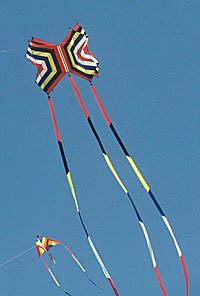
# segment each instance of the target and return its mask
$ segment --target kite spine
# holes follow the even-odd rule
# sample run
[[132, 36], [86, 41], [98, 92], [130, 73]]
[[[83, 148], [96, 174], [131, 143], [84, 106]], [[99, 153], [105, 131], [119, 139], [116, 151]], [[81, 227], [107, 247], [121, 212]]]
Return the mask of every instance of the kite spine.
[[167, 219], [162, 209], [151, 190], [149, 186], [140, 172], [138, 168], [132, 158], [129, 154], [125, 146], [117, 132], [107, 114], [100, 100], [95, 88], [93, 84], [90, 84], [91, 88], [93, 92], [94, 96], [105, 119], [112, 132], [120, 146], [124, 153], [127, 159], [135, 173], [144, 188], [147, 192], [151, 198], [157, 209], [161, 215], [162, 218], [173, 240], [179, 257], [181, 261], [182, 267], [183, 268], [186, 285], [186, 296], [188, 296], [189, 289], [188, 284], [188, 275], [185, 263], [181, 251], [174, 234], [168, 220]]
[[[59, 147], [64, 166], [68, 181], [75, 203], [77, 212], [78, 212], [81, 223], [85, 232], [90, 246], [104, 274], [108, 280], [114, 291], [116, 296], [120, 296], [119, 295], [109, 274], [104, 265], [101, 265], [99, 260], [97, 258], [97, 254], [99, 259], [100, 257], [97, 252], [97, 251], [94, 246], [88, 233], [83, 221], [79, 208], [78, 203], [75, 192], [71, 177], [67, 163], [67, 162], [62, 144], [61, 139], [57, 125], [54, 111], [52, 101], [50, 96], [48, 96], [48, 100], [51, 114], [55, 132]], [[102, 263], [102, 261], [100, 258], [101, 261]]]
[[[98, 134], [94, 126], [86, 108], [83, 102], [76, 85], [73, 79], [69, 74], [68, 76], [70, 81], [73, 87], [75, 93], [82, 109], [91, 129], [98, 143], [103, 154], [105, 160], [109, 168], [119, 184], [128, 197], [133, 207], [138, 219], [146, 240], [150, 255], [152, 261], [153, 267], [156, 273], [157, 278], [164, 296], [166, 296], [166, 293], [159, 274], [158, 271], [153, 251], [147, 231], [143, 222], [135, 205], [128, 191], [122, 182], [116, 171], [113, 166], [105, 150]], [[104, 268], [96, 255], [95, 255], [99, 263], [102, 267], [102, 271]], [[91, 244], [90, 244], [92, 248], [93, 248]], [[107, 276], [105, 272], [105, 276]]]

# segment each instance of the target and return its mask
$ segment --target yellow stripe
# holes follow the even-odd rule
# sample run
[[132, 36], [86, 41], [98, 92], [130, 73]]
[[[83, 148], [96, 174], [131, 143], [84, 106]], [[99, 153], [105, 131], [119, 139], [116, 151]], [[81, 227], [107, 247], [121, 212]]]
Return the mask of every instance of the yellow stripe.
[[110, 169], [120, 185], [127, 195], [128, 191], [127, 190], [120, 179], [114, 168], [107, 155], [103, 153], [103, 155]]
[[72, 255], [73, 259], [75, 260], [82, 270], [84, 273], [85, 271], [85, 269], [83, 267], [73, 254]]
[[50, 269], [48, 269], [49, 272], [54, 280], [58, 287], [60, 287], [60, 284], [58, 282]]
[[74, 199], [77, 211], [79, 212], [79, 209], [77, 199], [75, 193], [75, 192], [72, 181], [71, 176], [69, 171], [67, 174], [67, 178], [69, 183], [72, 194]]
[[[95, 72], [95, 70], [90, 70], [83, 68], [85, 67], [80, 67], [80, 66], [76, 64], [74, 60], [70, 50], [74, 43], [74, 41], [72, 38], [67, 48], [68, 53], [70, 57], [72, 63], [74, 67], [83, 72], [87, 74], [89, 74], [93, 75]], [[78, 32], [76, 32], [73, 37], [75, 37], [75, 39], [77, 39], [80, 33]]]
[[146, 182], [138, 169], [136, 165], [130, 156], [126, 156], [126, 157], [128, 160], [133, 169], [140, 181], [147, 192], [151, 191], [150, 190], [150, 188]]
[[51, 54], [47, 52], [43, 52], [31, 50], [31, 51], [28, 49], [32, 54], [41, 56], [46, 57], [47, 57], [51, 66], [52, 70], [52, 71], [41, 85], [42, 86], [40, 86], [43, 90], [45, 87], [52, 78], [57, 72], [57, 69], [55, 65]]

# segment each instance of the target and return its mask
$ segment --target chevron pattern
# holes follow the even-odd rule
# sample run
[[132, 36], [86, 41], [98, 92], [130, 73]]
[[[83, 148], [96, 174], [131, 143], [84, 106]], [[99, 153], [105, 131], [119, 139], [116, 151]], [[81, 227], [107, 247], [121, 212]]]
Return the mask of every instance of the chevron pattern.
[[66, 73], [67, 72], [61, 60], [61, 59], [57, 46], [54, 45], [50, 43], [42, 41], [38, 39], [32, 38], [31, 42], [29, 42], [29, 45], [27, 51], [26, 56], [38, 69], [36, 80], [35, 82], [48, 94], [51, 92], [59, 81]]
[[75, 74], [90, 81], [92, 80], [93, 76], [98, 76], [98, 62], [96, 58], [89, 52], [88, 47], [88, 36], [83, 28], [78, 24], [77, 24], [74, 29], [69, 28], [71, 29], [68, 35], [64, 41], [62, 42], [60, 46], [62, 50], [62, 52], [66, 61], [70, 72]]

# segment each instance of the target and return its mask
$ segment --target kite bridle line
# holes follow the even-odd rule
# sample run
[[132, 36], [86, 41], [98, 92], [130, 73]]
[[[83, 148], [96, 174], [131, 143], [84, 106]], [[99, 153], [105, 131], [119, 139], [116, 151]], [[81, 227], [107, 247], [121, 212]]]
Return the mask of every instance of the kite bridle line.
[[116, 139], [124, 153], [126, 158], [131, 166], [136, 175], [144, 188], [151, 198], [153, 202], [160, 214], [172, 238], [177, 251], [179, 257], [181, 261], [182, 267], [183, 268], [186, 285], [186, 296], [188, 296], [189, 291], [188, 282], [188, 276], [186, 266], [184, 261], [183, 256], [181, 251], [169, 222], [162, 209], [151, 190], [149, 186], [143, 177], [131, 156], [129, 154], [126, 148], [119, 135], [114, 127], [105, 110], [102, 104], [95, 88], [93, 84], [91, 83], [90, 85], [95, 98], [100, 109], [107, 123]]
[[55, 115], [51, 98], [52, 97], [48, 96], [48, 100], [52, 119], [56, 136], [58, 143], [59, 148], [63, 163], [67, 178], [75, 204], [77, 212], [83, 228], [87, 237], [89, 244], [105, 276], [109, 282], [114, 291], [116, 296], [120, 296], [111, 278], [98, 253], [91, 239], [83, 221], [78, 204], [77, 198], [75, 192], [70, 173], [67, 163], [66, 157], [64, 151], [61, 139], [56, 121]]
[[73, 79], [69, 74], [68, 77], [71, 83], [78, 100], [85, 116], [92, 131], [97, 141], [102, 152], [104, 158], [109, 168], [117, 181], [121, 187], [128, 197], [132, 205], [138, 219], [146, 240], [153, 266], [155, 272], [160, 286], [164, 296], [168, 295], [166, 293], [158, 271], [156, 262], [154, 254], [148, 234], [145, 226], [142, 220], [130, 194], [118, 175], [111, 162], [106, 152], [99, 136], [94, 126], [86, 108], [83, 102], [76, 85]]

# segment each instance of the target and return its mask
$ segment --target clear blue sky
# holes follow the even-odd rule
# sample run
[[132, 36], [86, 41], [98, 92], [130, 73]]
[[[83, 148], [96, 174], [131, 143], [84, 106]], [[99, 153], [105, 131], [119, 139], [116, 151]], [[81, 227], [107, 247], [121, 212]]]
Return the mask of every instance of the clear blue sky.
[[[104, 287], [104, 291], [98, 290], [87, 280], [71, 258], [60, 246], [54, 252], [57, 263], [54, 272], [64, 288], [74, 296], [106, 296], [114, 294], [95, 259], [80, 224], [66, 179], [55, 137], [46, 95], [35, 83], [36, 68], [24, 57], [28, 42], [32, 36], [57, 44], [61, 42], [68, 33], [69, 26], [74, 27], [77, 22], [84, 27], [89, 35], [89, 49], [100, 62], [99, 78], [93, 81], [106, 110], [129, 151], [141, 170], [170, 221], [182, 250], [189, 274], [190, 296], [198, 295], [200, 287], [199, 256], [199, 195], [200, 155], [199, 151], [200, 107], [199, 96], [200, 52], [199, 21], [200, 2], [191, 0], [163, 1], [63, 1], [37, 1], [12, 0], [1, 2], [0, 22], [1, 50], [20, 49], [16, 52], [0, 53], [1, 68], [0, 107], [1, 136], [0, 147], [0, 184], [1, 188], [0, 207], [0, 264], [34, 245], [36, 234], [45, 235], [64, 242], [75, 254], [95, 281]], [[158, 296], [162, 294], [156, 279], [143, 234], [128, 200], [108, 169], [93, 135], [90, 130], [67, 77], [56, 86], [52, 96], [58, 124], [83, 217], [89, 232], [121, 296]], [[132, 171], [104, 120], [95, 101], [87, 81], [74, 77], [80, 92], [107, 151], [120, 176], [132, 195], [149, 233], [162, 279], [168, 295], [185, 295], [185, 284], [182, 268], [171, 238], [153, 204]], [[34, 250], [0, 268], [0, 296], [16, 295], [20, 296], [61, 295]]]

